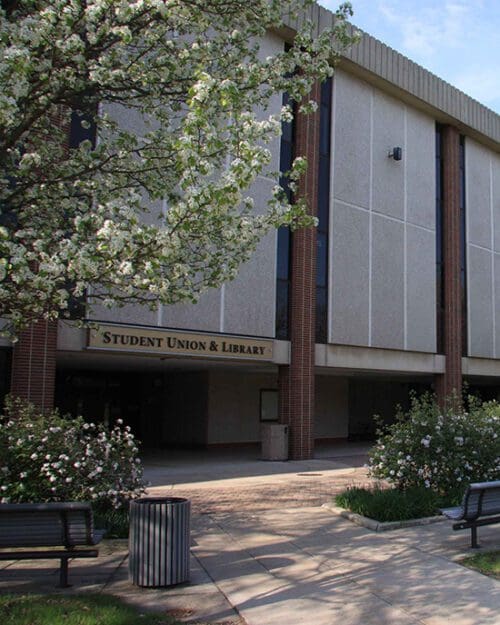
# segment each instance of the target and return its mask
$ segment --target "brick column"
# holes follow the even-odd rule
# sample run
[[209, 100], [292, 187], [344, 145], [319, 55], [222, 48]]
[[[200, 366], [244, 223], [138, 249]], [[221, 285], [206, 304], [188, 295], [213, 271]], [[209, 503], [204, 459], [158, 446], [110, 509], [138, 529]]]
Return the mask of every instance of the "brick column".
[[[313, 457], [314, 447], [313, 421], [314, 417], [315, 355], [316, 266], [316, 228], [310, 227], [295, 231], [292, 236], [291, 262], [290, 317], [291, 362], [289, 366], [281, 367], [279, 372], [280, 414], [280, 422], [290, 424], [290, 444], [289, 453], [291, 459], [307, 459]], [[307, 174], [300, 180], [298, 196], [306, 200], [310, 213], [316, 215], [319, 148], [320, 111], [310, 115], [298, 115], [296, 120], [295, 151], [296, 156], [306, 156], [308, 163]], [[315, 101], [320, 102], [321, 88], [318, 82], [313, 87], [311, 95]]]
[[33, 323], [19, 335], [19, 339], [13, 348], [11, 383], [11, 394], [29, 401], [37, 406], [43, 413], [53, 408], [55, 384], [57, 336], [57, 322], [43, 320]]
[[442, 405], [446, 398], [455, 392], [460, 398], [462, 386], [462, 319], [461, 286], [460, 230], [461, 226], [460, 211], [460, 135], [458, 130], [451, 126], [444, 126], [442, 133], [443, 175], [443, 233], [442, 237], [443, 255], [444, 308], [443, 331], [443, 344], [446, 363], [444, 374], [436, 376], [436, 389], [438, 400]]

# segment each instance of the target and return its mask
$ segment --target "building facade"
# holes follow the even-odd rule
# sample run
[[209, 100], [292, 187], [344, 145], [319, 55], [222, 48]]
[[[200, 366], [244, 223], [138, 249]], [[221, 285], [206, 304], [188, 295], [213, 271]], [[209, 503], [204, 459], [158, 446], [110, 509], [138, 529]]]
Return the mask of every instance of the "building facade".
[[[332, 80], [314, 87], [319, 110], [313, 115], [297, 118], [272, 145], [272, 170], [286, 169], [293, 156], [306, 155], [310, 166], [299, 190], [318, 219], [318, 227], [293, 232], [284, 229], [268, 234], [234, 281], [205, 294], [198, 304], [161, 307], [155, 313], [136, 305], [114, 310], [94, 308], [91, 329], [79, 329], [65, 322], [40, 322], [27, 330], [13, 349], [5, 342], [0, 355], [5, 373], [3, 387], [46, 408], [51, 406], [95, 420], [125, 419], [147, 447], [232, 445], [260, 442], [262, 424], [272, 421], [290, 424], [290, 458], [311, 458], [315, 441], [366, 438], [374, 435], [374, 413], [390, 419], [397, 404], [406, 405], [410, 390], [434, 390], [442, 400], [466, 383], [489, 399], [500, 395], [500, 116], [365, 33], [359, 43], [345, 54]], [[279, 52], [293, 36], [293, 23], [286, 32], [269, 33], [261, 45], [265, 54]], [[257, 207], [264, 204], [277, 180], [262, 176], [251, 191]], [[317, 6], [309, 10], [319, 30], [333, 19], [331, 13]], [[135, 122], [121, 113], [124, 126]], [[275, 98], [276, 111], [283, 104]]]

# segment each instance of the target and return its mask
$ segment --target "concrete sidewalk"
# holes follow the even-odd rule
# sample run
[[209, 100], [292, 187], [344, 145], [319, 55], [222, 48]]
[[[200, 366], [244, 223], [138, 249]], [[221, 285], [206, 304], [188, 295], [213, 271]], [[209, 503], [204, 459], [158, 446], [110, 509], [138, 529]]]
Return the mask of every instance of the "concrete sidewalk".
[[[500, 594], [498, 581], [461, 567], [456, 560], [470, 553], [468, 532], [453, 532], [448, 522], [378, 534], [360, 527], [320, 506], [338, 486], [367, 480], [365, 471], [346, 457], [315, 459], [306, 463], [261, 463], [252, 467], [252, 459], [240, 474], [234, 466], [201, 462], [197, 472], [180, 469], [168, 481], [160, 476], [162, 466], [150, 465], [147, 470], [158, 479], [153, 491], [194, 497], [192, 525], [192, 583], [168, 589], [139, 589], [128, 583], [126, 543], [108, 541], [97, 560], [76, 560], [70, 566], [71, 592], [101, 592], [115, 594], [145, 610], [154, 609], [187, 621], [231, 625], [443, 625], [500, 625]], [[0, 592], [53, 592], [57, 579], [57, 561], [0, 563]], [[479, 529], [480, 541], [484, 548], [500, 548], [500, 534], [496, 525]], [[230, 496], [235, 493], [241, 496], [230, 507]], [[271, 490], [276, 494], [285, 493], [284, 497], [269, 498]], [[182, 472], [190, 477], [183, 484]]]
[[[200, 517], [196, 521], [194, 533], [196, 542], [193, 552], [217, 585], [249, 625], [297, 625], [307, 623], [318, 625], [411, 625], [445, 625], [498, 625], [500, 621], [500, 595], [498, 582], [462, 567], [455, 560], [468, 552], [468, 535], [453, 533], [447, 522], [380, 534], [356, 526], [322, 508], [302, 508], [293, 510], [267, 511], [261, 514], [224, 514]], [[498, 528], [481, 528], [481, 542], [486, 547], [500, 547]]]

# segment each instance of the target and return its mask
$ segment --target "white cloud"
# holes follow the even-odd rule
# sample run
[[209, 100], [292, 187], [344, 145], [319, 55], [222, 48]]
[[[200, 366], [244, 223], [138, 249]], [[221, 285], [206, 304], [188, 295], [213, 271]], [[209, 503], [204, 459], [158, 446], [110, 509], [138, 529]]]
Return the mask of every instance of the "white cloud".
[[[353, 23], [357, 26], [488, 106], [500, 112], [500, 75], [499, 71], [500, 39], [498, 32], [500, 25], [500, 0], [352, 0], [354, 11]], [[318, 0], [325, 6], [335, 10], [340, 0]]]
[[498, 109], [500, 102], [500, 84], [497, 67], [487, 67], [479, 68], [475, 68], [462, 71], [457, 71], [454, 78], [453, 83], [457, 88], [463, 91], [487, 106]]
[[448, 1], [443, 4], [435, 3], [430, 6], [420, 3], [416, 7], [413, 2], [397, 2], [386, 0], [378, 3], [378, 9], [385, 18], [394, 26], [399, 29], [402, 40], [402, 51], [410, 56], [417, 55], [430, 58], [443, 46], [451, 48], [460, 47], [467, 30], [467, 26], [472, 22], [473, 13], [468, 3], [460, 0]]

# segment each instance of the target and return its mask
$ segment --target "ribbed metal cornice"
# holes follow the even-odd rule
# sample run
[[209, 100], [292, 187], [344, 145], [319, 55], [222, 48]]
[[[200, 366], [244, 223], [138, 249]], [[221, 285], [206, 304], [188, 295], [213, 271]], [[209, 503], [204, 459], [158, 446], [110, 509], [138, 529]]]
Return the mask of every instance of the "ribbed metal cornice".
[[[347, 71], [358, 74], [361, 78], [431, 114], [439, 121], [453, 124], [464, 132], [491, 146], [495, 151], [500, 151], [500, 115], [480, 103], [380, 41], [358, 29], [362, 39], [342, 56], [341, 67]], [[287, 18], [286, 25], [293, 31], [297, 31], [307, 20], [311, 22], [318, 33], [332, 26], [334, 13], [317, 5], [312, 5], [297, 19]]]

